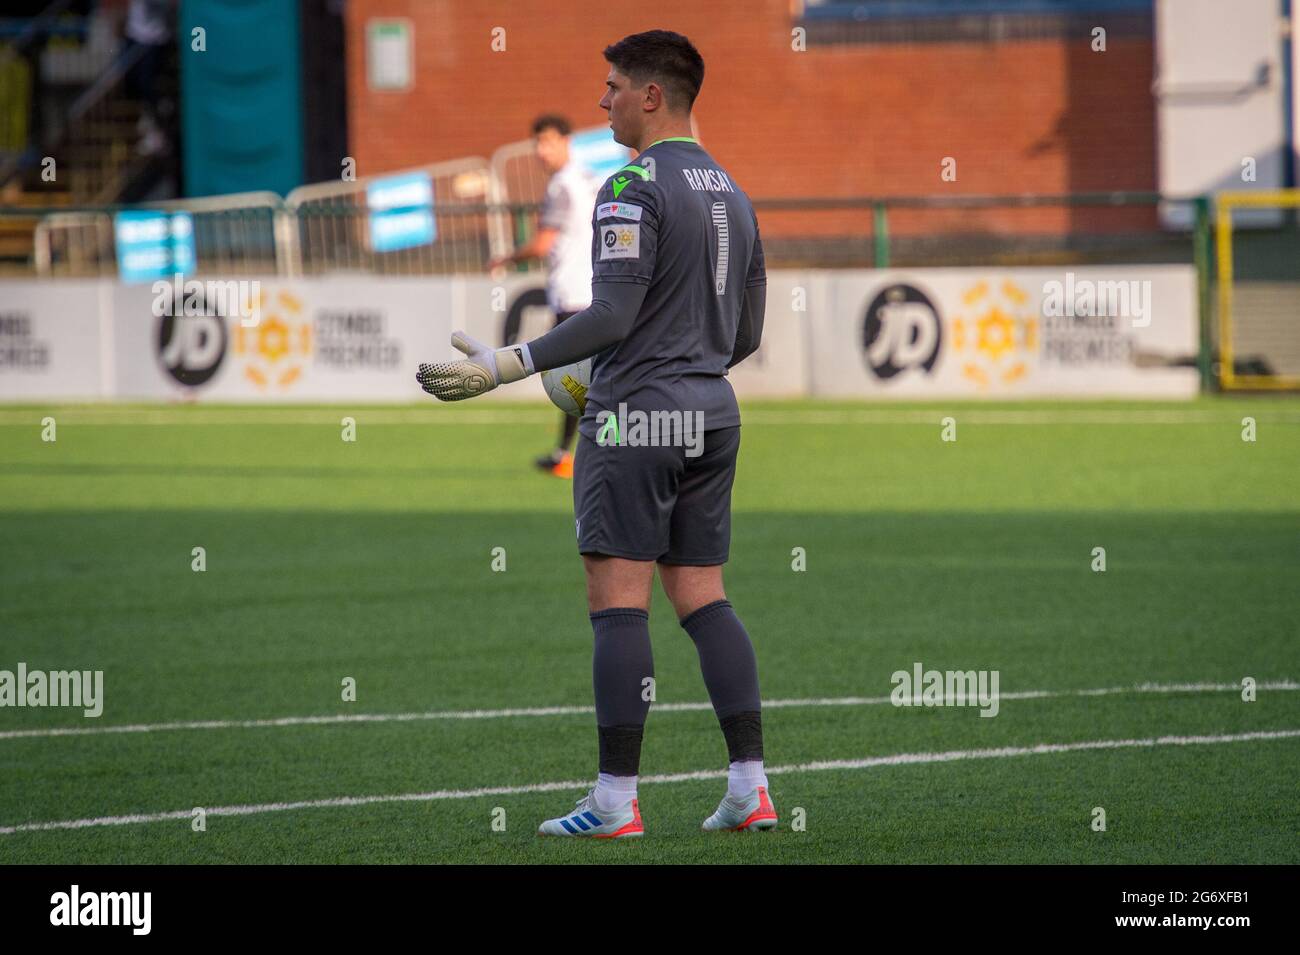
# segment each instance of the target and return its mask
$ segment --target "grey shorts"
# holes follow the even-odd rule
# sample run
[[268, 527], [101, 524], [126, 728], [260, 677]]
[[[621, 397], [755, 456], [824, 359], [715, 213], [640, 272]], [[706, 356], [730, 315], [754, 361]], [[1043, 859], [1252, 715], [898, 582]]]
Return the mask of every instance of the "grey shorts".
[[701, 455], [689, 458], [684, 447], [601, 445], [580, 434], [574, 462], [574, 508], [579, 552], [686, 565], [712, 565], [725, 563], [729, 555], [731, 494], [740, 440], [740, 426], [706, 431]]

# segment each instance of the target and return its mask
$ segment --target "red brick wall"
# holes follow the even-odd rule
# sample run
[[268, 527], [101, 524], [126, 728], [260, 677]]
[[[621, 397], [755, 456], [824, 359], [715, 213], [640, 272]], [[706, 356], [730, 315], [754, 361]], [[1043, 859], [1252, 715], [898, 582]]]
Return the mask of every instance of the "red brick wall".
[[[1106, 53], [1091, 52], [1088, 37], [983, 43], [858, 44], [792, 50], [790, 1], [659, 0], [638, 13], [634, 5], [582, 0], [513, 0], [503, 3], [444, 0], [348, 0], [349, 147], [362, 175], [467, 155], [490, 156], [495, 147], [527, 136], [530, 120], [541, 111], [565, 112], [577, 126], [600, 124], [605, 114], [597, 108], [607, 67], [600, 53], [604, 45], [632, 32], [661, 26], [691, 36], [706, 60], [706, 80], [695, 109], [701, 140], [752, 197], [1042, 193], [1156, 189], [1154, 105], [1150, 93], [1153, 53], [1151, 39], [1111, 38]], [[1155, 224], [1152, 210], [1084, 212], [1052, 209], [976, 213], [952, 210], [898, 215], [890, 222], [895, 232], [971, 230], [971, 226], [1018, 231], [1148, 228]], [[408, 17], [414, 24], [415, 86], [409, 93], [371, 92], [365, 78], [365, 22], [379, 16]], [[957, 159], [957, 182], [942, 182], [939, 163], [948, 155]], [[507, 51], [492, 52], [491, 29], [505, 27]], [[800, 217], [782, 215], [773, 219], [796, 226]], [[819, 216], [815, 224], [824, 228], [833, 217]]]

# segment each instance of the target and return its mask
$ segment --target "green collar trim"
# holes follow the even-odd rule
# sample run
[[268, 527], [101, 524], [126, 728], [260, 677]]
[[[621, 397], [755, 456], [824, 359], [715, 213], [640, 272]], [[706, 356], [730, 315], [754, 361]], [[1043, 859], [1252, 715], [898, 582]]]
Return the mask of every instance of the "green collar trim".
[[696, 144], [698, 145], [698, 141], [693, 137], [671, 137], [658, 140], [646, 147], [647, 149], [664, 142], [686, 142]]

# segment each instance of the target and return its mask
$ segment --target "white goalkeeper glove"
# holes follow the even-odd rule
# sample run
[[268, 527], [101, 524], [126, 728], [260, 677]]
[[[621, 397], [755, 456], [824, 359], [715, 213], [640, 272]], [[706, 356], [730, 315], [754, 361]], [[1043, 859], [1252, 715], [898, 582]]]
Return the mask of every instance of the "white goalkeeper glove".
[[522, 379], [533, 373], [532, 364], [527, 345], [517, 345], [494, 349], [470, 337], [460, 330], [451, 335], [451, 344], [469, 357], [465, 360], [442, 363], [420, 363], [416, 378], [424, 390], [442, 401], [457, 401], [481, 395], [502, 384]]

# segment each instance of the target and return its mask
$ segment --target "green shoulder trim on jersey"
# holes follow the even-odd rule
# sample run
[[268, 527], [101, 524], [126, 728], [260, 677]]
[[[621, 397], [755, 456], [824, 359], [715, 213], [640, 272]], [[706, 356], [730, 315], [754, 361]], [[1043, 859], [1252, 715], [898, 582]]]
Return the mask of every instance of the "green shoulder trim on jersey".
[[698, 141], [693, 137], [668, 137], [668, 138], [657, 140], [646, 147], [647, 149], [664, 142], [686, 142], [698, 144]]
[[649, 181], [650, 176], [647, 170], [634, 164], [630, 164], [622, 169], [612, 178], [611, 183], [614, 198], [618, 199], [622, 191], [633, 181], [630, 177], [623, 175], [624, 172], [632, 171], [641, 177], [642, 180]]

